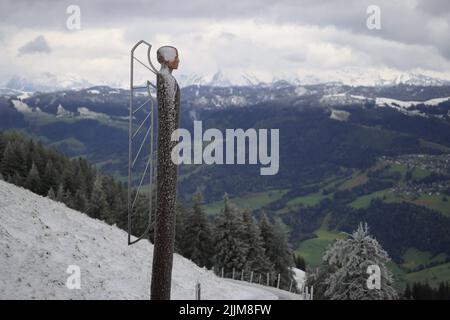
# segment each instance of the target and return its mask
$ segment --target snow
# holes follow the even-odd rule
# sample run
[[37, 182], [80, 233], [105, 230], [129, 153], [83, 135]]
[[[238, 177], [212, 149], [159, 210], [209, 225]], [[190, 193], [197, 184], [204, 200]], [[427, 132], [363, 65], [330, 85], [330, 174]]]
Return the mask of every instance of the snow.
[[[62, 204], [0, 180], [0, 299], [149, 299], [151, 269], [153, 246], [147, 241], [142, 241], [132, 246], [127, 246], [127, 235], [124, 231], [69, 208]], [[172, 287], [172, 299], [193, 299], [195, 284], [201, 282], [203, 299], [294, 299], [300, 296], [271, 288], [222, 279], [216, 276], [210, 271], [200, 268], [190, 261], [175, 254]], [[78, 265], [81, 271], [81, 289], [71, 289], [65, 287], [70, 274], [65, 272], [70, 265]]]
[[109, 119], [110, 117], [106, 114], [92, 111], [85, 107], [80, 107], [76, 109], [79, 113], [80, 118], [89, 119]]
[[305, 284], [306, 280], [306, 275], [305, 271], [302, 270], [297, 268], [293, 268], [294, 273], [295, 273], [294, 277], [297, 283], [298, 288], [301, 292]]
[[19, 100], [12, 100], [13, 105], [16, 110], [23, 113], [30, 112], [32, 112], [32, 109], [25, 103]]
[[73, 116], [73, 113], [67, 110], [60, 104], [59, 104], [57, 108], [56, 118], [57, 117], [69, 117]]
[[100, 94], [100, 91], [95, 89], [91, 89], [91, 90], [86, 91], [91, 94], [96, 94], [96, 95]]
[[343, 110], [339, 110], [331, 109], [330, 119], [336, 120], [339, 121], [347, 121], [350, 114], [349, 112]]
[[405, 101], [394, 99], [389, 98], [385, 98], [379, 97], [381, 98], [376, 98], [376, 105], [381, 106], [386, 106], [384, 105], [393, 106], [397, 105], [402, 108], [406, 108], [417, 105], [422, 104], [430, 106], [436, 106], [445, 101], [450, 100], [450, 97], [436, 98], [424, 101]]
[[169, 46], [165, 46], [158, 49], [158, 53], [163, 57], [165, 61], [169, 62], [173, 62], [177, 55], [177, 50], [174, 48]]

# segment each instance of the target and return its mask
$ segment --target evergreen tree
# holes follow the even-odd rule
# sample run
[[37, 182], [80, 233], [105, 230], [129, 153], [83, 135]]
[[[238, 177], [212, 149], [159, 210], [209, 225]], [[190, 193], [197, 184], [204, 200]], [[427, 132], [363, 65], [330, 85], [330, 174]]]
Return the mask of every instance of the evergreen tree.
[[41, 178], [42, 190], [43, 192], [47, 191], [51, 188], [54, 190], [58, 188], [59, 183], [57, 178], [58, 174], [56, 170], [52, 161], [51, 160], [46, 162], [45, 168]]
[[227, 195], [225, 193], [224, 200], [224, 209], [217, 217], [215, 229], [215, 266], [220, 270], [224, 267], [224, 272], [227, 277], [231, 277], [233, 268], [234, 268], [237, 273], [246, 268], [246, 259], [248, 252], [248, 245], [243, 240], [243, 233], [245, 232], [243, 224], [242, 217], [234, 206], [230, 203]]
[[266, 254], [264, 247], [264, 242], [261, 233], [260, 229], [255, 219], [252, 215], [250, 211], [245, 210], [243, 214], [243, 220], [245, 229], [244, 236], [244, 242], [249, 246], [247, 257], [247, 266], [250, 272], [252, 271], [256, 274], [262, 274], [266, 275], [268, 272], [271, 273], [273, 272], [273, 266], [270, 261]]
[[175, 245], [175, 249], [174, 247], [175, 252], [185, 257], [186, 257], [186, 249], [189, 245], [186, 240], [185, 242], [186, 236], [186, 228], [187, 210], [182, 204], [178, 202], [177, 204], [176, 211], [176, 222]]
[[32, 165], [30, 170], [26, 178], [25, 183], [25, 187], [35, 193], [36, 193], [40, 194], [41, 182], [39, 173], [37, 168], [34, 162], [32, 162]]
[[202, 197], [200, 193], [196, 193], [193, 198], [193, 206], [187, 216], [185, 223], [185, 241], [186, 245], [184, 251], [185, 257], [191, 260], [201, 267], [211, 268], [213, 264], [212, 259], [214, 253], [212, 232], [211, 231], [211, 227], [208, 220], [207, 215], [202, 206]]
[[294, 254], [293, 259], [294, 259], [294, 263], [296, 267], [297, 268], [301, 270], [306, 271], [306, 263], [304, 258], [300, 255], [299, 254], [297, 255]]
[[[5, 177], [13, 177], [17, 175], [20, 178], [25, 178], [28, 173], [27, 169], [25, 152], [23, 146], [23, 144], [18, 141], [11, 141], [7, 143], [7, 144], [3, 154], [2, 160], [0, 164], [0, 168], [2, 172]], [[16, 177], [15, 181], [22, 181], [22, 179], [17, 179]]]
[[56, 197], [56, 201], [64, 203], [66, 199], [66, 195], [63, 184], [61, 183], [60, 183], [57, 190]]
[[83, 212], [85, 212], [87, 207], [87, 200], [83, 190], [77, 190], [74, 196], [73, 201], [73, 208], [78, 211]]
[[409, 300], [410, 299], [412, 298], [412, 294], [411, 289], [409, 284], [407, 284], [404, 294], [405, 298]]
[[56, 198], [57, 198], [55, 193], [53, 189], [54, 188], [50, 188], [48, 192], [47, 197], [52, 200], [56, 200]]
[[260, 223], [261, 234], [263, 238], [266, 253], [271, 262], [274, 266], [274, 273], [272, 277], [271, 285], [277, 285], [275, 279], [280, 273], [280, 288], [289, 288], [292, 281], [295, 287], [294, 273], [291, 268], [294, 267], [293, 255], [292, 251], [289, 247], [287, 236], [284, 226], [278, 220], [273, 226], [269, 221], [265, 213], [263, 214]]
[[[323, 263], [327, 268], [327, 272], [324, 282], [326, 286], [325, 296], [329, 299], [336, 300], [359, 300], [363, 299], [376, 300], [388, 300], [397, 299], [398, 295], [393, 286], [393, 278], [391, 272], [387, 269], [386, 265], [390, 260], [387, 253], [383, 250], [378, 241], [369, 235], [367, 225], [360, 224], [348, 239], [342, 240], [337, 240], [326, 252], [323, 257]], [[380, 270], [381, 284], [380, 289], [373, 288], [371, 290], [366, 283], [370, 275], [367, 273], [368, 267], [374, 265], [378, 266]]]
[[94, 182], [93, 188], [90, 200], [87, 209], [88, 214], [92, 217], [105, 220], [105, 221], [110, 222], [108, 218], [110, 214], [109, 209], [109, 205], [108, 205], [103, 185], [103, 179], [101, 175], [98, 175]]

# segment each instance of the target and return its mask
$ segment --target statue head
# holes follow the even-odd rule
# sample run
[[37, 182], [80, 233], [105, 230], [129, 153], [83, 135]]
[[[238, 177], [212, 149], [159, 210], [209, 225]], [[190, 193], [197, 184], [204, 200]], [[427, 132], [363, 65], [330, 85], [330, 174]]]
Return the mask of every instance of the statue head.
[[178, 55], [178, 51], [175, 47], [171, 46], [161, 46], [157, 51], [157, 59], [159, 63], [160, 63], [162, 67], [166, 66], [171, 71], [178, 68], [178, 65], [180, 61]]

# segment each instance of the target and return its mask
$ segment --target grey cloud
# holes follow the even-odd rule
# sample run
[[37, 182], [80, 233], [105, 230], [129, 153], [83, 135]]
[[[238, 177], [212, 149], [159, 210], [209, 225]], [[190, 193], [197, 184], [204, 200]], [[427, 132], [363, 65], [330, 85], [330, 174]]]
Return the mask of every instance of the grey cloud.
[[51, 49], [47, 41], [44, 36], [41, 35], [30, 41], [18, 49], [18, 55], [30, 54], [37, 53], [50, 53]]

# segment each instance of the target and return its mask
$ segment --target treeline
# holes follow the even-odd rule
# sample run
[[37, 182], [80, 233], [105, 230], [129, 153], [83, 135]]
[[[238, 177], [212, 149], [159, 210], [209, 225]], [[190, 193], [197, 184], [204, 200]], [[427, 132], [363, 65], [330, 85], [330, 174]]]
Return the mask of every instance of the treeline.
[[46, 148], [40, 143], [17, 132], [1, 132], [0, 137], [0, 175], [3, 180], [28, 189], [35, 193], [64, 203], [69, 207], [87, 214], [92, 217], [101, 219], [111, 224], [115, 223], [123, 229], [126, 225], [126, 189], [126, 185], [100, 173], [84, 159], [80, 157], [72, 159], [62, 154], [54, 147]]
[[404, 292], [404, 296], [406, 299], [421, 300], [450, 300], [450, 286], [448, 282], [441, 282], [437, 288], [433, 288], [427, 283], [416, 282], [411, 285], [408, 284]]
[[280, 274], [280, 288], [290, 289], [291, 283], [295, 289], [294, 273], [290, 269], [296, 265], [304, 267], [304, 259], [294, 256], [289, 246], [287, 233], [281, 222], [271, 223], [267, 216], [263, 215], [259, 222], [253, 217], [250, 211], [241, 211], [229, 201], [228, 196], [224, 196], [223, 211], [210, 221], [202, 205], [202, 198], [200, 194], [195, 194], [192, 207], [188, 208], [180, 206], [177, 215], [176, 251], [202, 267], [212, 268], [219, 276], [223, 273], [226, 278], [235, 275], [236, 280], [242, 277], [248, 281], [253, 271], [253, 281], [265, 283], [269, 280], [270, 285], [276, 286], [278, 274]]
[[[233, 268], [236, 274], [241, 275], [243, 270], [246, 281], [253, 270], [254, 276], [261, 274], [262, 279], [266, 284], [268, 274], [271, 285], [275, 285], [276, 277], [280, 274], [280, 287], [288, 289], [292, 281], [295, 289], [295, 283], [291, 269], [296, 264], [304, 267], [304, 261], [299, 257], [295, 257], [289, 247], [287, 234], [281, 222], [271, 223], [265, 214], [258, 223], [249, 211], [241, 211], [229, 202], [228, 197], [224, 196], [224, 209], [215, 219], [209, 219], [203, 207], [201, 194], [195, 194], [190, 207], [177, 204], [176, 251], [202, 267], [213, 268], [217, 273], [224, 269], [224, 276], [232, 277]], [[0, 179], [28, 189], [35, 193], [63, 203], [69, 207], [110, 224], [114, 224], [127, 231], [127, 185], [101, 173], [81, 157], [72, 159], [60, 153], [53, 147], [47, 149], [41, 143], [16, 132], [0, 132]], [[136, 203], [136, 215], [134, 220], [132, 234], [139, 235], [145, 231], [148, 221], [148, 195], [140, 194]], [[153, 240], [153, 223], [149, 233], [149, 239]], [[153, 215], [152, 222], [156, 221]]]

